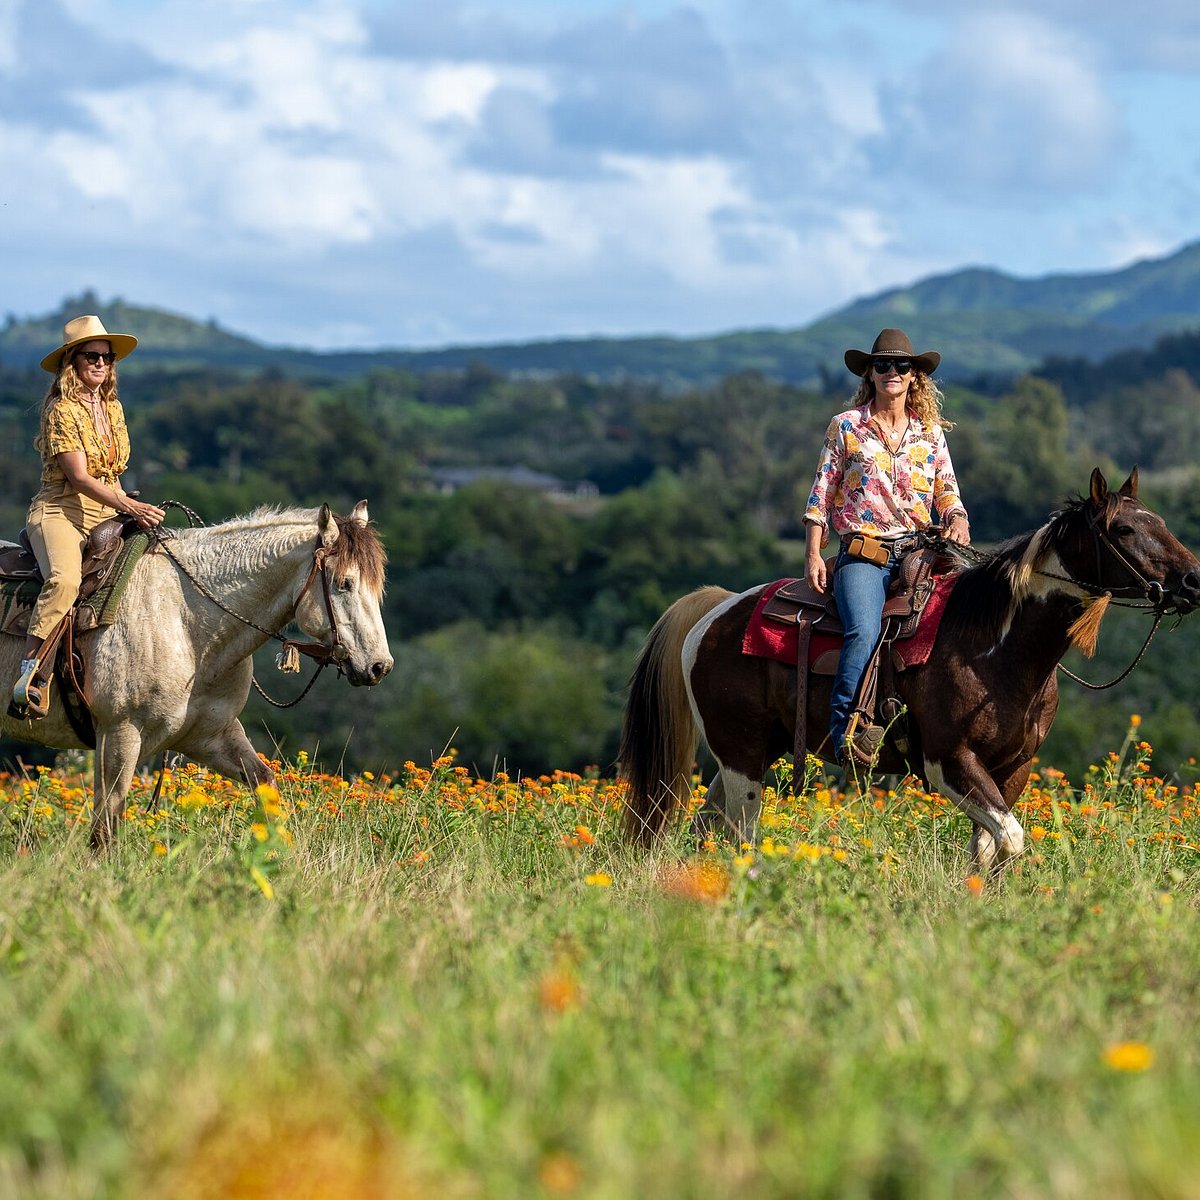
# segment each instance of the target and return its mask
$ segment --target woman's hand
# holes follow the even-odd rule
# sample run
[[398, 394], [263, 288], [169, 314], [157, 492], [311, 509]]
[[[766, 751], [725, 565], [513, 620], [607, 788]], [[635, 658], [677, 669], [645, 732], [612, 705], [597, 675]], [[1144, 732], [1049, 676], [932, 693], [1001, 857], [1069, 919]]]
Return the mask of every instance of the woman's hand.
[[805, 567], [805, 577], [809, 585], [819, 593], [825, 593], [827, 585], [827, 572], [826, 565], [821, 555], [824, 527], [814, 521], [807, 521], [806, 526]]
[[805, 573], [806, 579], [810, 586], [820, 593], [825, 593], [827, 585], [827, 565], [819, 553], [814, 557], [806, 555]]
[[963, 545], [970, 544], [970, 528], [966, 517], [960, 513], [954, 515], [949, 522], [944, 536], [949, 541]]
[[137, 500], [126, 496], [121, 510], [135, 519], [141, 528], [146, 529], [157, 527], [165, 517], [165, 511], [155, 505]]

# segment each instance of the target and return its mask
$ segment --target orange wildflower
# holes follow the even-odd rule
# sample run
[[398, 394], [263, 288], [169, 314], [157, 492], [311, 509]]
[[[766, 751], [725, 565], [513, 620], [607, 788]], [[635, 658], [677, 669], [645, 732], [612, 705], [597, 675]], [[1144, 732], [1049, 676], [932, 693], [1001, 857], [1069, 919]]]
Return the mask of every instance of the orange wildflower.
[[660, 879], [660, 886], [665, 893], [683, 899], [709, 903], [714, 903], [725, 898], [729, 894], [730, 882], [729, 873], [717, 863], [705, 862], [694, 862], [672, 868], [664, 872]]

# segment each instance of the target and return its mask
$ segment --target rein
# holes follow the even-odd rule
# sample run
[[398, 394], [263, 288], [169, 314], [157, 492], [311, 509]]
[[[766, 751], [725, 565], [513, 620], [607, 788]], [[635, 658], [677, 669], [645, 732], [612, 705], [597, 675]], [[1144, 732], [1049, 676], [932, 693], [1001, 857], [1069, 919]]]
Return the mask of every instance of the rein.
[[[282, 648], [275, 661], [281, 670], [289, 672], [299, 671], [298, 656], [302, 654], [319, 665], [303, 690], [295, 699], [285, 702], [275, 700], [262, 687], [253, 674], [251, 680], [255, 689], [269, 704], [279, 708], [292, 708], [305, 698], [326, 666], [334, 663], [340, 675], [349, 652], [341, 640], [331, 597], [327, 568], [328, 548], [321, 545], [315, 547], [309, 572], [293, 603], [293, 612], [319, 576], [324, 606], [331, 630], [331, 643], [303, 642], [286, 638], [278, 631], [271, 631], [230, 608], [187, 568], [180, 561], [170, 548], [171, 532], [159, 528], [151, 532], [151, 537], [178, 569], [206, 599], [239, 622], [281, 643]], [[190, 508], [178, 501], [168, 500], [163, 503], [163, 508], [176, 507], [184, 511], [191, 526], [203, 525], [203, 521]]]

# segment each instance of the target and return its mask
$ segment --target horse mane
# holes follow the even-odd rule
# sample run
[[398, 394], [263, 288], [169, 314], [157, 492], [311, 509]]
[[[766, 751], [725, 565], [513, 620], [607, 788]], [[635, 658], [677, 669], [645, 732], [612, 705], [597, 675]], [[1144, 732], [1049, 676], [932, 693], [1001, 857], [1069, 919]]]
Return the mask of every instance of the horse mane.
[[[383, 595], [386, 576], [386, 552], [374, 527], [347, 516], [333, 514], [340, 534], [328, 559], [339, 579], [349, 570], [356, 569], [365, 586], [378, 598]], [[288, 526], [316, 526], [320, 509], [262, 505], [245, 514], [195, 532], [234, 534], [262, 529], [278, 529]]]
[[[983, 556], [981, 560], [961, 571], [948, 599], [942, 623], [948, 634], [960, 637], [970, 632], [981, 635], [985, 641], [996, 644], [1002, 639], [1016, 611], [1034, 590], [1034, 577], [1048, 559], [1064, 548], [1086, 518], [1084, 511], [1091, 503], [1090, 499], [1074, 496], [1040, 528], [1008, 539]], [[1108, 527], [1115, 516], [1121, 499], [1117, 494], [1109, 493], [1102, 522]]]

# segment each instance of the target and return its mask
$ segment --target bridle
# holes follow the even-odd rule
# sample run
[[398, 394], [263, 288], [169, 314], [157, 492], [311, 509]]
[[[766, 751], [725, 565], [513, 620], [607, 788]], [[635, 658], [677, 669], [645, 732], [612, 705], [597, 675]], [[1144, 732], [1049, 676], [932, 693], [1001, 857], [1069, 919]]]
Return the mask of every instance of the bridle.
[[[331, 593], [328, 561], [331, 556], [331, 548], [317, 541], [307, 576], [291, 606], [292, 616], [316, 581], [320, 580], [322, 598], [331, 633], [329, 642], [300, 641], [286, 638], [277, 630], [272, 631], [235, 611], [217, 596], [182, 563], [170, 548], [171, 532], [160, 526], [150, 532], [151, 538], [203, 597], [239, 622], [281, 643], [281, 648], [276, 657], [276, 664], [282, 672], [299, 672], [299, 656], [303, 655], [317, 663], [318, 667], [301, 693], [293, 700], [286, 702], [277, 701], [266, 692], [253, 675], [251, 681], [256, 691], [271, 705], [281, 708], [292, 708], [305, 698], [326, 666], [334, 665], [339, 675], [344, 674], [344, 666], [350, 652], [341, 639]], [[202, 524], [192, 511], [178, 502], [169, 501], [163, 506], [180, 507], [187, 513], [190, 524]]]
[[1108, 534], [1107, 526], [1103, 519], [1104, 509], [1093, 507], [1087, 516], [1088, 531], [1092, 534], [1096, 557], [1096, 579], [1102, 578], [1102, 551], [1107, 550], [1121, 567], [1131, 576], [1133, 583], [1112, 588], [1048, 571], [1037, 571], [1043, 576], [1069, 583], [1098, 599], [1102, 597], [1121, 607], [1154, 612], [1154, 620], [1142, 646], [1130, 664], [1116, 678], [1102, 684], [1087, 681], [1059, 662], [1058, 669], [1073, 680], [1092, 690], [1105, 690], [1123, 681], [1139, 664], [1165, 615], [1176, 615], [1176, 627], [1184, 614], [1172, 592], [1156, 580], [1149, 580], [1127, 557]]
[[1094, 596], [1107, 595], [1112, 602], [1122, 607], [1155, 611], [1158, 615], [1182, 614], [1172, 593], [1157, 580], [1149, 580], [1127, 557], [1109, 535], [1100, 510], [1093, 510], [1087, 514], [1088, 531], [1092, 534], [1096, 557], [1096, 577], [1101, 578], [1103, 565], [1102, 552], [1106, 549], [1116, 561], [1132, 578], [1132, 583], [1118, 587], [1110, 587], [1047, 571], [1038, 571], [1042, 576], [1070, 583]]

